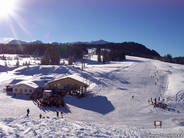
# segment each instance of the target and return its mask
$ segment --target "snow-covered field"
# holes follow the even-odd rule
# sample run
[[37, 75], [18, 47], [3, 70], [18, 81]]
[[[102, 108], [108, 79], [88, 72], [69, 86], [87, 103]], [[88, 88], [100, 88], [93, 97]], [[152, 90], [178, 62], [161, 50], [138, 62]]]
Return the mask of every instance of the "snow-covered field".
[[[109, 64], [99, 64], [94, 60], [89, 60], [84, 71], [79, 70], [81, 66], [79, 62], [73, 66], [62, 65], [60, 66], [44, 66], [36, 65], [24, 66], [5, 72], [0, 72], [0, 91], [0, 137], [152, 137], [165, 137], [169, 136], [172, 137], [176, 136], [184, 137], [184, 104], [176, 102], [176, 93], [184, 91], [184, 66], [180, 65], [172, 64], [154, 60], [127, 56], [127, 60], [122, 62], [112, 62]], [[21, 97], [13, 97], [5, 93], [3, 89], [4, 89], [6, 85], [24, 80], [31, 80], [40, 85], [44, 85], [44, 82], [68, 75], [73, 75], [81, 77], [82, 81], [89, 84], [89, 88], [88, 90], [90, 94], [86, 97], [80, 99], [73, 97], [65, 97], [65, 101], [67, 105], [67, 109], [48, 108], [40, 109], [31, 101]], [[173, 110], [169, 111], [157, 108], [152, 108], [154, 107], [147, 102], [151, 98], [158, 98], [165, 99], [165, 100]], [[156, 119], [163, 122], [162, 128], [155, 129], [153, 123]], [[56, 111], [64, 111], [64, 118], [56, 118]], [[30, 118], [25, 117], [27, 108], [30, 108]], [[39, 113], [46, 117], [45, 119], [39, 119]]]

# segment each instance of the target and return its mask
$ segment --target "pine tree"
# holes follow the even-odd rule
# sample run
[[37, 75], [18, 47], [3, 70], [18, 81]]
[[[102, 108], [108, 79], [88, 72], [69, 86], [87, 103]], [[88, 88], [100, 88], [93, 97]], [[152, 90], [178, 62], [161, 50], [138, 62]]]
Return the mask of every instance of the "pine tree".
[[71, 55], [68, 59], [68, 65], [72, 65], [74, 60], [74, 59]]
[[44, 54], [42, 59], [41, 60], [41, 64], [44, 65], [59, 65], [60, 63], [60, 54], [58, 50], [55, 46], [51, 46], [47, 48]]

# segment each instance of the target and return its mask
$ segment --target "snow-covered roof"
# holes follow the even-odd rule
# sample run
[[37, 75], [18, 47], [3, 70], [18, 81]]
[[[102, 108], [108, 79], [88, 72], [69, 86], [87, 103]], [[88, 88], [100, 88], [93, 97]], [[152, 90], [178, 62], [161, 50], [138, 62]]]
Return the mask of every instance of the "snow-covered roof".
[[22, 81], [18, 83], [13, 86], [14, 87], [21, 85], [26, 85], [33, 88], [38, 88], [39, 87], [36, 83], [29, 81]]
[[52, 93], [52, 90], [45, 90], [42, 92], [47, 93]]
[[72, 74], [74, 75], [68, 75], [63, 77], [59, 77], [54, 80], [48, 82], [48, 84], [54, 82], [65, 79], [69, 78], [79, 82], [87, 86], [89, 85], [83, 81], [85, 81], [85, 79], [81, 77], [76, 74]]

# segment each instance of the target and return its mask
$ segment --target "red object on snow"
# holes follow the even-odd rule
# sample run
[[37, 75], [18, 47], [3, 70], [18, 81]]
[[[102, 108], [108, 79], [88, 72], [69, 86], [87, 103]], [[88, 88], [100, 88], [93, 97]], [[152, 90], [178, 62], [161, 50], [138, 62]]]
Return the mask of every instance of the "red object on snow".
[[64, 101], [62, 101], [61, 104], [64, 108]]

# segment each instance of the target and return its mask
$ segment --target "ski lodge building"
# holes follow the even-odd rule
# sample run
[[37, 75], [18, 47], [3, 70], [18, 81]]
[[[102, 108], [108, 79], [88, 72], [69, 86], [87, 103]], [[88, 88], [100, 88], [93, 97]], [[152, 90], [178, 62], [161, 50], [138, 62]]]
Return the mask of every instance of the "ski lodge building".
[[63, 95], [69, 94], [70, 95], [79, 95], [84, 94], [87, 90], [88, 84], [84, 83], [84, 79], [74, 75], [69, 75], [71, 76], [67, 76], [55, 79], [56, 80], [49, 81], [43, 86], [45, 87], [39, 87], [36, 83], [29, 81], [22, 81], [18, 83], [11, 86], [7, 86], [7, 89], [6, 89], [8, 93], [17, 94], [24, 95], [22, 94], [29, 95], [30, 95], [35, 92], [40, 88], [42, 88], [44, 90], [51, 90], [56, 92], [63, 93]]
[[78, 77], [76, 77], [72, 75], [70, 76], [63, 77], [49, 82], [48, 82], [46, 87], [49, 89], [53, 89], [55, 88], [62, 91], [62, 90], [68, 93], [69, 94], [76, 94], [74, 93], [82, 94], [86, 92], [87, 90], [88, 85], [86, 83], [82, 82], [82, 79]]

